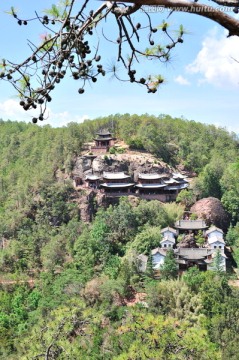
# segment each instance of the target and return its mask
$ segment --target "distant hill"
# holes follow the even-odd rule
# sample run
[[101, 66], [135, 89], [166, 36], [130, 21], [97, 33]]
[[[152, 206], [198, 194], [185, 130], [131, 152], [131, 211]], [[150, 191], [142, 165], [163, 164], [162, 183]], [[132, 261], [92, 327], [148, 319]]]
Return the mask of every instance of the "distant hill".
[[[135, 358], [176, 359], [192, 358], [217, 360], [223, 358], [238, 359], [238, 290], [230, 288], [226, 278], [220, 273], [199, 273], [196, 268], [190, 269], [188, 274], [175, 281], [174, 277], [158, 281], [152, 277], [152, 264], [150, 256], [145, 274], [140, 274], [136, 254], [149, 254], [151, 249], [159, 246], [162, 228], [173, 225], [197, 200], [209, 197], [220, 199], [224, 207], [228, 211], [231, 223], [226, 240], [232, 247], [235, 260], [239, 265], [239, 185], [238, 138], [224, 129], [163, 115], [158, 116], [118, 114], [79, 124], [71, 123], [67, 127], [54, 129], [49, 126], [39, 126], [11, 121], [0, 121], [0, 337], [0, 358], [16, 360], [29, 358], [106, 360]], [[73, 174], [84, 175], [89, 169], [89, 164], [84, 162], [82, 157], [86, 143], [92, 141], [96, 130], [109, 128], [129, 151], [120, 155], [115, 148], [95, 161], [94, 166], [107, 170], [118, 170], [131, 172], [155, 170], [170, 171], [174, 169], [195, 175], [188, 190], [182, 190], [176, 202], [164, 204], [156, 200], [148, 201], [131, 196], [120, 198], [117, 205], [106, 205], [100, 192], [96, 195], [89, 189], [76, 190], [73, 186]]]

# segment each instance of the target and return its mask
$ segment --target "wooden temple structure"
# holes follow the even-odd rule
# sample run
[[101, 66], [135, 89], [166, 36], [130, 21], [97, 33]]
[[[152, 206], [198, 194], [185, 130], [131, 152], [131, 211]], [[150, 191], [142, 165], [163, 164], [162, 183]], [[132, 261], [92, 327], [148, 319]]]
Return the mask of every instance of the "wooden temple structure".
[[85, 179], [75, 177], [75, 186], [84, 184], [88, 187], [94, 189], [100, 189], [108, 196], [117, 197], [122, 196], [126, 196], [131, 194], [138, 197], [150, 200], [155, 199], [164, 202], [175, 201], [178, 194], [181, 190], [188, 187], [188, 183], [184, 175], [179, 181], [174, 178], [175, 175], [163, 174], [140, 173], [136, 182], [132, 180], [131, 176], [123, 172], [108, 172], [104, 171], [101, 175], [92, 173], [86, 175]]
[[125, 194], [129, 194], [134, 186], [134, 182], [132, 182], [131, 177], [123, 172], [113, 172], [115, 173], [107, 172], [103, 172], [103, 180], [102, 178], [103, 183], [101, 183], [101, 188], [104, 189], [105, 193], [117, 196], [120, 196]]
[[[227, 257], [225, 254], [225, 242], [223, 238], [223, 231], [215, 226], [208, 227], [203, 220], [181, 220], [176, 222], [174, 228], [168, 227], [161, 230], [159, 236], [161, 235], [161, 239], [157, 248], [151, 250], [152, 261], [154, 270], [160, 272], [160, 268], [164, 263], [167, 252], [169, 249], [173, 250], [175, 260], [177, 264], [179, 273], [183, 272], [191, 267], [196, 267], [201, 271], [214, 270], [214, 260], [219, 251], [220, 257], [220, 265], [222, 271], [226, 271], [226, 261]], [[198, 231], [203, 229], [203, 235], [205, 240], [203, 245], [199, 246], [195, 242], [186, 242], [183, 240], [178, 241], [177, 238], [182, 228], [190, 234], [185, 236], [194, 238], [197, 232]], [[147, 268], [148, 256], [140, 254], [138, 259], [145, 264], [143, 264], [142, 271]], [[182, 226], [179, 226], [180, 221]]]
[[112, 135], [112, 133], [107, 130], [103, 130], [96, 133], [96, 137], [94, 139], [95, 144], [91, 147], [91, 151], [96, 152], [108, 152], [110, 147], [111, 147], [114, 145], [115, 139]]
[[98, 189], [100, 184], [100, 180], [101, 178], [99, 176], [92, 174], [88, 175], [87, 174], [85, 181], [87, 185], [87, 187], [93, 188], [94, 189]]
[[157, 199], [163, 202], [172, 201], [176, 200], [178, 193], [183, 189], [188, 188], [188, 183], [185, 176], [176, 173], [172, 175], [168, 174], [144, 173], [140, 173], [138, 176], [138, 182], [134, 185], [137, 189], [136, 193], [137, 193], [142, 197], [148, 199]]

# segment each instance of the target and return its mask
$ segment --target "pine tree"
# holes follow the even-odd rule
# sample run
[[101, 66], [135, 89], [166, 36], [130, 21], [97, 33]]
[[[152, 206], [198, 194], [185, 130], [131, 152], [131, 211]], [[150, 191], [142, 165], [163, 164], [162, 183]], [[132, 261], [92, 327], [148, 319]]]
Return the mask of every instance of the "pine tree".
[[213, 269], [215, 272], [219, 274], [223, 272], [222, 259], [221, 253], [219, 249], [216, 252], [213, 263]]
[[164, 262], [160, 269], [161, 277], [164, 279], [172, 279], [177, 277], [178, 269], [178, 267], [174, 256], [174, 252], [173, 249], [169, 249], [167, 252]]

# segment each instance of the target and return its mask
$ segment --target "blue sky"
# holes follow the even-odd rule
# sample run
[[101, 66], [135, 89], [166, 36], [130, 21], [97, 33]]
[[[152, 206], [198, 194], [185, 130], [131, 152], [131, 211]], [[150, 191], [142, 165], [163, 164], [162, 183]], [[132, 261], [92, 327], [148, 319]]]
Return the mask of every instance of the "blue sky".
[[[227, 39], [225, 31], [214, 23], [197, 15], [190, 15], [178, 13], [173, 13], [168, 20], [172, 29], [177, 29], [179, 25], [183, 24], [190, 34], [185, 36], [184, 43], [177, 46], [172, 54], [172, 60], [167, 66], [155, 61], [144, 61], [140, 66], [140, 72], [144, 75], [151, 73], [156, 74], [162, 74], [167, 81], [156, 94], [148, 94], [144, 87], [133, 84], [121, 82], [105, 77], [92, 86], [88, 86], [84, 95], [78, 95], [79, 82], [66, 78], [55, 91], [53, 95], [53, 100], [49, 105], [49, 119], [43, 123], [55, 126], [64, 126], [70, 121], [82, 121], [86, 118], [93, 118], [118, 113], [142, 114], [146, 113], [155, 115], [164, 114], [180, 117], [224, 127], [239, 134], [238, 112], [239, 108], [238, 96], [239, 92], [239, 63], [235, 62], [232, 57], [239, 59], [239, 39], [234, 37]], [[40, 40], [40, 35], [45, 31], [35, 23], [19, 27], [12, 17], [3, 12], [11, 7], [4, 2], [0, 3], [0, 58], [6, 58], [17, 62], [22, 60], [30, 53], [26, 43], [26, 38], [37, 44]], [[30, 121], [34, 113], [26, 112], [19, 107], [15, 91], [5, 82], [0, 82], [0, 117], [4, 119]], [[34, 16], [34, 9], [41, 13], [42, 9], [50, 7], [53, 1], [42, 0], [38, 2], [27, 0], [12, 0], [10, 4], [19, 9], [19, 16], [30, 18]], [[103, 58], [110, 62], [117, 56], [117, 48], [103, 41], [101, 53]], [[166, 10], [153, 14], [153, 25], [158, 25], [168, 16], [169, 12]], [[116, 36], [113, 27], [109, 22], [105, 30], [106, 35], [115, 40]], [[90, 4], [94, 7], [99, 6], [99, 1], [90, 0]], [[141, 14], [134, 14], [135, 22], [140, 19]], [[160, 39], [160, 31], [155, 36], [155, 42]]]

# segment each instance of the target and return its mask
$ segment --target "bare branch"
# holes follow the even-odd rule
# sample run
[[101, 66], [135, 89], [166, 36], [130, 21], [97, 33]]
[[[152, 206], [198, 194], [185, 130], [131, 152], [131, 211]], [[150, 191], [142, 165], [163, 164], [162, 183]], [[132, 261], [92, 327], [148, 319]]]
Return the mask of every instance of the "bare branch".
[[[212, 20], [222, 26], [229, 31], [229, 36], [239, 36], [239, 21], [233, 17], [228, 15], [224, 12], [214, 7], [185, 0], [133, 0], [135, 1], [126, 0], [125, 3], [133, 3], [136, 5], [158, 6], [162, 6], [166, 8], [173, 9], [176, 11], [185, 12], [192, 14], [198, 15]], [[222, 5], [232, 6], [238, 6], [238, 2], [227, 2]], [[221, 4], [220, 2], [215, 1], [216, 3]]]

